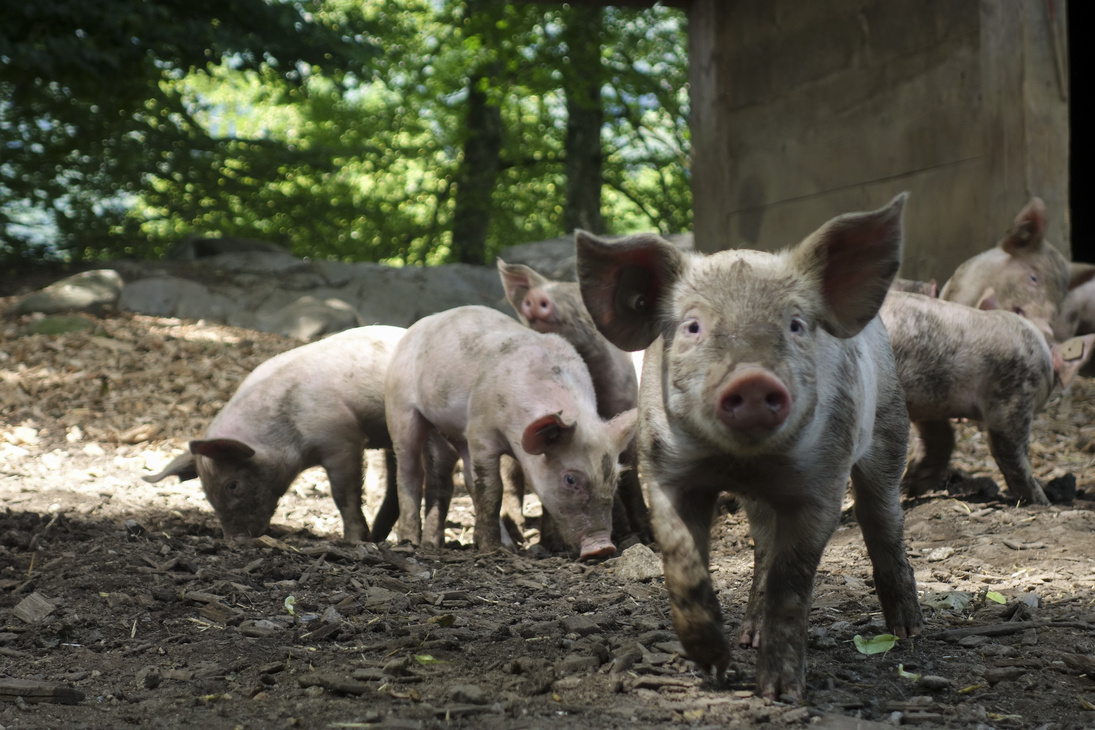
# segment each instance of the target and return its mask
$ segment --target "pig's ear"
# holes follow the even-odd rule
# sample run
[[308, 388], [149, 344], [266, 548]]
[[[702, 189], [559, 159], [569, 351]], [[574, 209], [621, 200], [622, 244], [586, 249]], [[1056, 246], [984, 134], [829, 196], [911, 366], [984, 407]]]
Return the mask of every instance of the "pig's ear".
[[1075, 337], [1061, 343], [1052, 343], [1051, 350], [1054, 369], [1055, 374], [1063, 389], [1067, 389], [1082, 367], [1090, 360], [1095, 349], [1095, 333], [1079, 337]]
[[497, 266], [506, 297], [510, 304], [519, 312], [525, 296], [530, 289], [543, 286], [548, 283], [547, 279], [529, 267], [521, 264], [509, 264], [498, 258]]
[[222, 439], [194, 440], [189, 443], [191, 452], [214, 460], [232, 460], [241, 461], [251, 458], [256, 453], [253, 447], [234, 439], [220, 438]]
[[933, 298], [938, 298], [939, 294], [939, 288], [936, 280], [933, 278], [927, 282], [927, 289], [925, 292], [926, 295]]
[[605, 424], [617, 452], [623, 452], [635, 435], [638, 421], [638, 411], [636, 407], [616, 415]]
[[178, 456], [174, 459], [160, 472], [154, 475], [147, 475], [142, 477], [143, 480], [150, 483], [155, 483], [169, 476], [177, 476], [180, 482], [198, 478], [195, 461], [192, 453], [185, 453]]
[[1037, 197], [1033, 197], [1017, 216], [1004, 239], [999, 244], [1002, 249], [1013, 255], [1019, 255], [1037, 248], [1043, 240], [1046, 226], [1046, 217], [1044, 201]]
[[1091, 280], [1095, 277], [1095, 265], [1088, 263], [1081, 263], [1069, 262], [1069, 282], [1068, 287], [1069, 291], [1079, 287]]
[[792, 255], [797, 269], [818, 282], [824, 306], [821, 325], [834, 336], [845, 338], [855, 336], [875, 317], [900, 266], [902, 246], [902, 214], [908, 193], [901, 193], [886, 207], [870, 212], [845, 214], [829, 221], [795, 248]]
[[675, 246], [654, 234], [639, 234], [613, 241], [601, 239], [581, 230], [575, 231], [578, 279], [583, 300], [598, 330], [615, 346], [626, 351], [644, 350], [659, 336], [658, 313], [671, 287], [684, 271], [686, 259]]
[[985, 290], [977, 304], [976, 308], [981, 310], [988, 311], [999, 309], [999, 304], [995, 293], [994, 288], [990, 287]]
[[558, 445], [567, 444], [571, 439], [575, 429], [575, 423], [566, 423], [559, 412], [541, 417], [526, 427], [522, 437], [522, 447], [525, 452], [532, 455], [539, 455]]

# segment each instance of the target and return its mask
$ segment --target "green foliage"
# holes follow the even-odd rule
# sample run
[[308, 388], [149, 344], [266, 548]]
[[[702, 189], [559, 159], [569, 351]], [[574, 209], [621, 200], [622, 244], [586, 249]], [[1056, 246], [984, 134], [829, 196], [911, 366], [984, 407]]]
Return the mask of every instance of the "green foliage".
[[[0, 258], [41, 255], [56, 248], [72, 257], [158, 256], [185, 233], [266, 238], [289, 244], [298, 256], [433, 264], [448, 261], [454, 196], [466, 138], [465, 112], [469, 80], [478, 72], [480, 88], [500, 110], [504, 128], [502, 167], [491, 201], [487, 259], [507, 245], [563, 235], [565, 100], [562, 94], [567, 49], [560, 39], [567, 15], [563, 6], [490, 0], [230, 0], [197, 2], [120, 0], [108, 5], [62, 0], [16, 1], [0, 9]], [[610, 233], [657, 229], [665, 233], [690, 229], [688, 106], [683, 17], [679, 10], [608, 8], [601, 54], [606, 72], [604, 144], [604, 218]], [[65, 17], [65, 23], [43, 23], [43, 17]]]

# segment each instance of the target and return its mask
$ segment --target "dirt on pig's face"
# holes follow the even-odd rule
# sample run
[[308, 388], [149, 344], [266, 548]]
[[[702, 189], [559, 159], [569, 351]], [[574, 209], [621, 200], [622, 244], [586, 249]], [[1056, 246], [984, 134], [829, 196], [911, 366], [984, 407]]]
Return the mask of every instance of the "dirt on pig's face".
[[226, 540], [240, 542], [259, 536], [266, 532], [277, 507], [278, 501], [289, 485], [281, 486], [284, 479], [278, 469], [265, 467], [253, 459], [213, 459], [198, 455], [196, 459], [197, 467], [203, 490], [218, 517]]
[[[817, 399], [814, 379], [815, 339], [829, 336], [819, 331], [816, 298], [807, 282], [789, 268], [786, 257], [754, 251], [739, 251], [697, 259], [675, 289], [667, 318], [663, 320], [666, 408], [671, 421], [699, 439], [721, 450], [743, 455], [783, 452], [803, 423], [811, 417]], [[762, 381], [755, 412], [746, 420], [733, 417], [734, 398], [741, 399], [736, 383]]]

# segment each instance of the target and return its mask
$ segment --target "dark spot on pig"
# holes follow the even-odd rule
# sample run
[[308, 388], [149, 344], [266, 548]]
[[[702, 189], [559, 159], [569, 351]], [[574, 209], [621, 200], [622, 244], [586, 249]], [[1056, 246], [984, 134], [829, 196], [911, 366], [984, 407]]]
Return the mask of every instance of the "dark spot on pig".
[[610, 483], [614, 475], [615, 461], [609, 453], [602, 456], [602, 465], [603, 483]]
[[511, 352], [515, 349], [515, 345], [513, 339], [508, 339], [503, 342], [499, 348], [499, 355], [505, 355]]
[[508, 406], [508, 400], [504, 393], [498, 393], [496, 399], [496, 406], [498, 410], [503, 412], [507, 410]]
[[557, 365], [553, 365], [551, 369], [551, 372], [555, 375], [560, 375], [562, 372], [561, 367]]

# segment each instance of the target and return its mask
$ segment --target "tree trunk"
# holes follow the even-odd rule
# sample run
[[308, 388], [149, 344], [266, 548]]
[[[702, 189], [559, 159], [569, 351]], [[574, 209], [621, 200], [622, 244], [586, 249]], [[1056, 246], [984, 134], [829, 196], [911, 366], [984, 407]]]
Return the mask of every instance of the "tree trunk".
[[452, 239], [452, 260], [463, 263], [486, 264], [486, 239], [492, 208], [492, 194], [499, 173], [503, 128], [500, 107], [491, 103], [481, 85], [484, 79], [490, 79], [488, 74], [473, 75], [469, 83], [468, 108], [463, 161], [457, 177]]
[[600, 56], [603, 27], [603, 10], [597, 7], [572, 6], [569, 11], [563, 38], [567, 47], [569, 66], [565, 79], [568, 119], [565, 145], [566, 193], [564, 224], [568, 232], [581, 228], [597, 233], [605, 232], [601, 210], [602, 162], [601, 130], [604, 119], [601, 96], [604, 74]]

